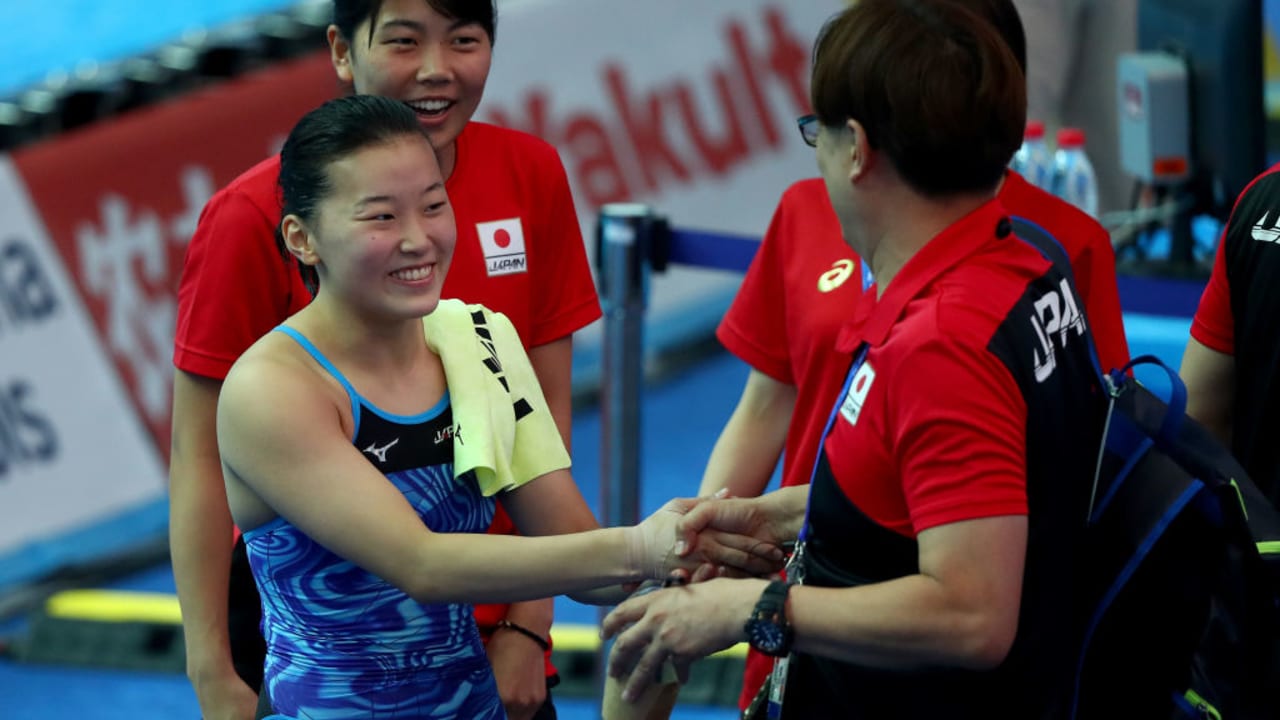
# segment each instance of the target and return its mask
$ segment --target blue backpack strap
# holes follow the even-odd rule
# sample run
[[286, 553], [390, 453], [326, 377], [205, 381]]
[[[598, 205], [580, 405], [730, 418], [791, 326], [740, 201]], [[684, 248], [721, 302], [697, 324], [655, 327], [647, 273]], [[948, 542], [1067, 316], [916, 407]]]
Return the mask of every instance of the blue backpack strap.
[[1156, 356], [1148, 354], [1134, 358], [1121, 369], [1112, 370], [1108, 375], [1111, 387], [1119, 388], [1126, 382], [1133, 382], [1128, 374], [1131, 369], [1143, 365], [1151, 365], [1163, 370], [1170, 382], [1170, 396], [1166, 402], [1167, 408], [1159, 429], [1153, 438], [1162, 449], [1174, 448], [1179, 441], [1179, 436], [1185, 416], [1187, 400], [1186, 388], [1179, 375]]
[[[1090, 356], [1100, 380], [1114, 398], [1127, 383], [1133, 382], [1128, 372], [1138, 365], [1155, 365], [1164, 371], [1170, 380], [1171, 394], [1159, 430], [1150, 442], [1128, 442], [1126, 467], [1130, 469], [1153, 442], [1164, 449], [1175, 446], [1185, 414], [1186, 402], [1186, 389], [1178, 375], [1155, 356], [1146, 355], [1133, 359], [1123, 368], [1102, 372], [1095, 347], [1090, 336]], [[1068, 254], [1060, 242], [1042, 227], [1028, 219], [1014, 216], [1011, 220], [1016, 236], [1039, 251], [1075, 287], [1074, 277]], [[1112, 421], [1109, 417], [1105, 441], [1113, 445], [1107, 449], [1115, 452], [1119, 450], [1115, 443], [1118, 437], [1125, 434], [1125, 428], [1112, 432]], [[1112, 487], [1104, 496], [1104, 502], [1099, 505], [1099, 512], [1116, 488]], [[1122, 481], [1128, 470], [1116, 480]]]
[[[1081, 307], [1085, 307], [1075, 282], [1069, 255], [1059, 241], [1043, 227], [1025, 217], [1015, 216], [1010, 218], [1014, 236], [1036, 250], [1051, 263], [1059, 274], [1066, 278]], [[1108, 503], [1124, 474], [1110, 487], [1102, 489], [1102, 502], [1095, 504], [1098, 499], [1097, 472], [1089, 501], [1089, 517], [1090, 521]], [[1090, 360], [1096, 377], [1101, 387], [1111, 390], [1110, 375], [1103, 374], [1091, 331], [1088, 335]], [[1107, 420], [1098, 456], [1098, 466], [1100, 470], [1104, 452], [1108, 450], [1105, 443], [1115, 435], [1111, 432], [1114, 400], [1115, 395], [1112, 391], [1112, 404], [1108, 407]], [[1132, 466], [1146, 449], [1139, 438], [1131, 441], [1125, 454], [1131, 457]], [[1088, 320], [1086, 307], [1085, 312], [1086, 324]]]
[[[1024, 217], [1014, 216], [1010, 218], [1014, 234], [1019, 239], [1034, 248], [1053, 264], [1056, 270], [1067, 279], [1077, 299], [1079, 307], [1084, 308], [1084, 303], [1074, 279], [1074, 275], [1069, 256], [1065, 249], [1055, 237], [1041, 226]], [[1089, 336], [1089, 353], [1096, 374], [1101, 382], [1103, 375], [1091, 331]], [[1085, 312], [1086, 324], [1088, 320], [1086, 307]]]

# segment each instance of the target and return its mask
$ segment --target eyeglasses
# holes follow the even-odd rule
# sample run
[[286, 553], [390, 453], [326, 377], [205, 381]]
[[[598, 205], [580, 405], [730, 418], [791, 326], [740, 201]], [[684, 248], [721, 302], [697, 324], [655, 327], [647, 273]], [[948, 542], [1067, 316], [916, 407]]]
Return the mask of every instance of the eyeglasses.
[[808, 114], [797, 118], [797, 124], [803, 141], [810, 147], [816, 147], [820, 127], [817, 116], [813, 114]]

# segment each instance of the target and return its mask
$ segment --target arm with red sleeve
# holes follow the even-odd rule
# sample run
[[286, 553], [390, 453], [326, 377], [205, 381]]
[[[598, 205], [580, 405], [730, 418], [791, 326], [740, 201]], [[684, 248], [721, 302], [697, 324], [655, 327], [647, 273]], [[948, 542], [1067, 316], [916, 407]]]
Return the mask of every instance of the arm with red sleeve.
[[787, 204], [784, 196], [756, 253], [731, 306], [717, 329], [717, 337], [728, 350], [751, 367], [738, 403], [717, 439], [705, 468], [698, 495], [703, 496], [725, 489], [736, 497], [756, 497], [764, 491], [783, 451], [796, 402], [797, 390], [789, 352], [786, 320], [787, 302], [783, 273], [786, 266], [783, 238], [787, 224]]
[[1226, 235], [1225, 230], [1219, 242], [1211, 277], [1203, 293], [1192, 324], [1190, 335], [1179, 372], [1187, 390], [1187, 413], [1202, 424], [1229, 447], [1231, 440], [1231, 421], [1235, 388], [1234, 325], [1224, 253]]
[[532, 249], [539, 254], [530, 261], [540, 276], [535, 284], [536, 290], [531, 300], [534, 305], [529, 337], [523, 338], [541, 385], [566, 446], [570, 447], [572, 363], [572, 334], [601, 317], [598, 295], [592, 278], [578, 219], [566, 174], [560, 159], [551, 146], [539, 145], [548, 154], [539, 158], [540, 197], [535, 209], [533, 235], [536, 239]]
[[1007, 369], [984, 349], [956, 345], [941, 338], [924, 343], [881, 374], [890, 401], [889, 450], [893, 465], [899, 471], [910, 531], [919, 545], [919, 574], [855, 588], [795, 588], [790, 607], [798, 650], [872, 666], [905, 668], [938, 665], [985, 669], [1000, 664], [1012, 643], [1017, 628], [1027, 537], [1026, 464], [1026, 405]]
[[223, 482], [214, 423], [221, 383], [232, 364], [247, 347], [290, 313], [292, 305], [306, 302], [295, 295], [301, 287], [291, 263], [278, 253], [274, 240], [275, 220], [242, 193], [225, 191], [216, 195], [205, 209], [187, 252], [179, 290], [170, 471], [170, 548], [186, 638], [187, 669], [205, 718], [252, 718], [258, 688], [249, 688], [237, 675], [232, 664], [227, 621], [228, 585], [233, 528]]
[[[886, 581], [852, 587], [792, 586], [784, 611], [795, 634], [793, 650], [873, 667], [903, 669], [949, 666], [979, 670], [995, 667], [1005, 658], [1016, 634], [1027, 539], [1026, 466], [1026, 405], [1008, 371], [988, 353], [931, 341], [878, 375], [879, 391], [893, 397], [887, 451], [895, 473], [877, 479], [900, 483], [908, 518], [894, 518], [893, 526], [905, 523], [918, 542], [918, 573]], [[622, 632], [614, 646], [609, 672], [632, 667], [626, 682], [629, 692], [640, 693], [651, 683], [657, 663], [672, 658], [679, 666], [741, 640], [743, 624], [767, 581], [718, 579], [678, 592], [656, 593], [624, 603], [604, 621], [606, 635]], [[702, 513], [704, 522], [720, 508], [744, 501], [705, 504], [690, 514]], [[766, 496], [795, 495], [802, 488], [789, 488]], [[841, 441], [834, 432], [827, 440], [829, 453]], [[840, 486], [866, 479], [841, 477]], [[851, 448], [849, 460], [859, 463], [859, 453]], [[792, 514], [798, 525], [803, 506]]]

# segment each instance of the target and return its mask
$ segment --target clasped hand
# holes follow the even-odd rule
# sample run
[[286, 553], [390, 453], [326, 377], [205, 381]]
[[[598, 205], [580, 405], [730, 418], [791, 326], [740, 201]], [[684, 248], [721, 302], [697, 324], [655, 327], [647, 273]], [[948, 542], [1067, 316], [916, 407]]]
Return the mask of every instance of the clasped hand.
[[755, 577], [733, 580], [718, 575], [759, 576], [779, 572], [784, 558], [783, 543], [794, 538], [787, 512], [780, 512], [758, 499], [707, 499], [673, 500], [644, 522], [673, 523], [678, 538], [665, 572], [694, 580], [715, 579], [686, 586], [671, 587], [628, 599], [612, 611], [603, 622], [602, 635], [606, 638], [617, 636], [609, 660], [608, 674], [625, 680], [623, 699], [631, 702], [655, 681], [664, 662], [672, 661], [682, 682], [686, 679], [689, 663], [743, 640], [743, 626], [768, 581]]
[[734, 511], [743, 501], [708, 497], [671, 500], [636, 527], [632, 550], [633, 560], [647, 578], [698, 581], [725, 574], [736, 576], [761, 576], [781, 571], [785, 558], [782, 543], [764, 524], [745, 517], [741, 511]]

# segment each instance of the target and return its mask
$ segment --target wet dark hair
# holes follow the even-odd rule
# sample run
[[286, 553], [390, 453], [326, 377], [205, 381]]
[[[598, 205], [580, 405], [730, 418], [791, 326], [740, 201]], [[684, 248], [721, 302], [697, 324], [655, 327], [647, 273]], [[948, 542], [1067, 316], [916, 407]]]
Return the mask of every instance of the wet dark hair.
[[999, 182], [1009, 161], [1022, 141], [1026, 111], [1026, 82], [1013, 52], [992, 23], [974, 12], [970, 3], [930, 0], [860, 0], [828, 21], [815, 43], [811, 90], [812, 105], [820, 123], [829, 128], [843, 128], [849, 118], [862, 124], [868, 145], [886, 155], [905, 182], [920, 194], [933, 197], [990, 190]]
[[[496, 3], [492, 0], [422, 0], [438, 13], [452, 19], [479, 24], [487, 34], [492, 45], [496, 39], [496, 26], [497, 16]], [[368, 19], [375, 21], [370, 24], [369, 42], [372, 43], [374, 26], [382, 5], [382, 0], [333, 0], [333, 23], [338, 29], [344, 39], [351, 42], [360, 23]]]
[[[331, 100], [307, 113], [293, 128], [281, 150], [278, 186], [282, 211], [281, 216], [295, 215], [307, 222], [314, 222], [319, 205], [332, 190], [329, 168], [331, 164], [367, 147], [387, 143], [407, 135], [428, 139], [414, 112], [402, 102], [381, 96], [354, 95]], [[298, 267], [309, 290], [314, 294], [319, 285], [316, 268], [298, 261]], [[276, 236], [279, 249], [287, 257], [292, 257], [285, 245], [282, 233], [277, 226]]]

